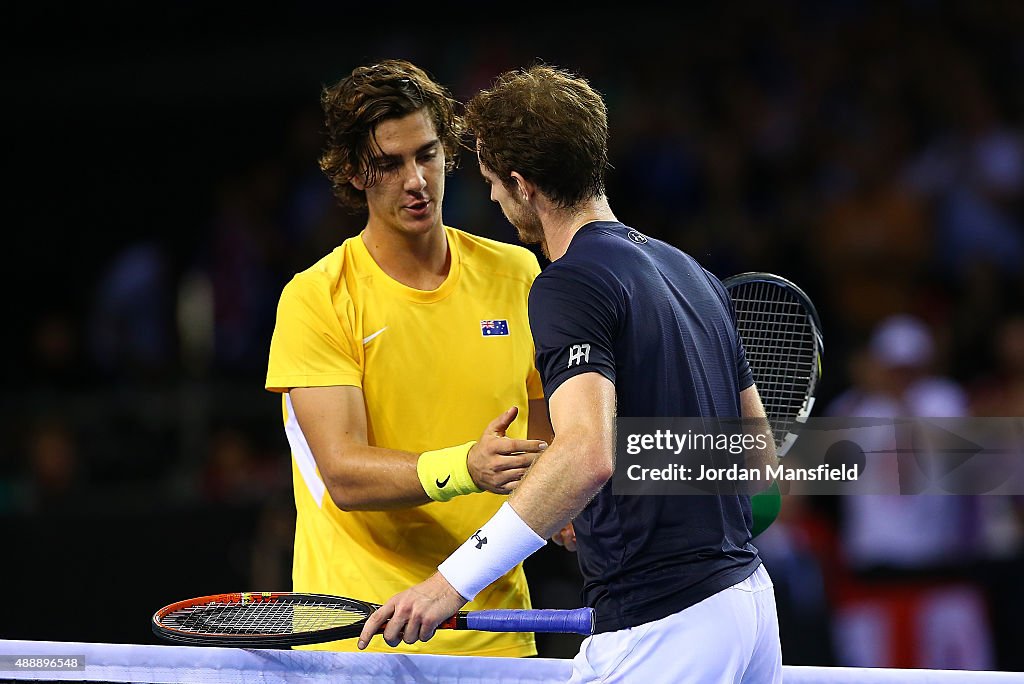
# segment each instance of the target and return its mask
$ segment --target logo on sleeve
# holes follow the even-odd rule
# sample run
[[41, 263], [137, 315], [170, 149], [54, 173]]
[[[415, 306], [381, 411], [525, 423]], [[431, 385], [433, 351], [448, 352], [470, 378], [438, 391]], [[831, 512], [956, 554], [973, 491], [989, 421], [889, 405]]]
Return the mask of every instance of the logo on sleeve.
[[480, 534], [483, 531], [480, 529], [470, 537], [477, 541], [476, 546], [477, 549], [481, 549], [488, 541], [486, 537], [481, 537]]
[[497, 336], [509, 336], [509, 328], [507, 319], [495, 319], [491, 320], [480, 320], [481, 333], [484, 337]]
[[648, 239], [645, 235], [635, 230], [630, 230], [627, 235], [630, 240], [638, 244], [643, 244], [647, 243]]
[[567, 368], [571, 368], [574, 364], [578, 366], [582, 363], [589, 363], [590, 344], [579, 344], [577, 345], [572, 345], [569, 350], [569, 358]]

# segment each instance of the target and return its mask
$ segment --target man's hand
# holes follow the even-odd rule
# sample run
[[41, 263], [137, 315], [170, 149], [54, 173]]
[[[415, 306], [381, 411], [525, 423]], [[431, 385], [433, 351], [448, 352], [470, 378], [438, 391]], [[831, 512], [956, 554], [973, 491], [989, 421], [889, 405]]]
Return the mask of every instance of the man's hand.
[[497, 417], [488, 425], [479, 441], [470, 449], [467, 459], [467, 464], [471, 477], [478, 487], [487, 491], [500, 494], [508, 494], [515, 489], [533, 462], [542, 451], [547, 448], [547, 443], [539, 440], [514, 440], [505, 436], [507, 429], [518, 416], [518, 407], [513, 407]]
[[572, 522], [570, 522], [563, 528], [552, 536], [551, 539], [554, 543], [565, 548], [572, 553], [577, 550], [576, 538]]
[[467, 602], [448, 582], [441, 573], [437, 573], [422, 583], [394, 596], [369, 617], [358, 639], [358, 649], [365, 649], [373, 635], [386, 623], [383, 634], [385, 642], [392, 647], [397, 647], [401, 641], [411, 645], [417, 641], [427, 641], [433, 636], [438, 625], [461, 609]]

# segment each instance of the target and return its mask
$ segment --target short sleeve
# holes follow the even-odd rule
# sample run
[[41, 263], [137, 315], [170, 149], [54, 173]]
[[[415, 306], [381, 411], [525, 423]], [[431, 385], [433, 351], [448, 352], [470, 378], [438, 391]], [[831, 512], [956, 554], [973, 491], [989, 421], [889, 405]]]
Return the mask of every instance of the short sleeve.
[[560, 385], [572, 377], [589, 372], [597, 372], [615, 383], [614, 339], [618, 324], [617, 306], [610, 293], [590, 276], [574, 270], [550, 267], [534, 280], [529, 299], [529, 316], [535, 347], [536, 365], [543, 382], [544, 395], [549, 399]]
[[[300, 274], [286, 285], [279, 300], [276, 323], [271, 342], [266, 387], [270, 391], [283, 392], [295, 387], [308, 387], [341, 385], [362, 386], [362, 369], [349, 318], [344, 311], [339, 314], [339, 305], [327, 284], [318, 278], [308, 274]], [[351, 301], [346, 299], [339, 304], [342, 309], [351, 307]]]
[[530, 372], [527, 378], [527, 387], [528, 399], [531, 400], [543, 399], [545, 395], [540, 374], [535, 367]]
[[[529, 373], [527, 379], [527, 392], [529, 400], [534, 400], [543, 399], [545, 395], [541, 376], [535, 365]], [[538, 260], [535, 255], [527, 250], [523, 250], [527, 252], [527, 268], [531, 282], [531, 286], [541, 271]]]

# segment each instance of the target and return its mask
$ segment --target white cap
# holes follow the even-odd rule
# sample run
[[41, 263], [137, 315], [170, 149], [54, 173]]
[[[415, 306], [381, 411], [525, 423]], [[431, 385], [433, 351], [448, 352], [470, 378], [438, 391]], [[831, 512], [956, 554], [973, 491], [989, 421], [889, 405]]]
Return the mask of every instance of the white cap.
[[924, 366], [931, 362], [934, 352], [934, 341], [930, 330], [924, 322], [913, 316], [905, 314], [897, 314], [887, 318], [876, 327], [869, 344], [870, 351], [873, 357], [887, 366]]

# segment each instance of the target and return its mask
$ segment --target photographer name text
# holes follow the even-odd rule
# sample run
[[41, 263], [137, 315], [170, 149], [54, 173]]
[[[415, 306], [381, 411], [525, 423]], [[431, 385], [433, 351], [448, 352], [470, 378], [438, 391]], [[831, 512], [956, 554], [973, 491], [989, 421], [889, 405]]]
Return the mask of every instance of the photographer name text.
[[761, 481], [770, 482], [774, 480], [785, 481], [856, 481], [859, 476], [859, 468], [857, 464], [834, 467], [826, 463], [812, 468], [787, 467], [783, 465], [772, 466], [767, 464], [762, 467], [742, 467], [736, 464], [723, 468], [713, 468], [702, 465], [692, 467], [674, 463], [661, 468], [649, 468], [634, 464], [628, 467], [626, 474], [629, 479], [635, 481]]

